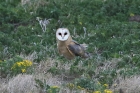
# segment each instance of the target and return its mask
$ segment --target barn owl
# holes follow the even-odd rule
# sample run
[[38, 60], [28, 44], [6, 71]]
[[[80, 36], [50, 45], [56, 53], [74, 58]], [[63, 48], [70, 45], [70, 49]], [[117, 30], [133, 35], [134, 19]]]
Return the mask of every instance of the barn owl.
[[79, 56], [83, 58], [88, 58], [89, 57], [89, 53], [85, 52], [85, 46], [82, 44], [78, 44], [76, 41], [72, 40], [72, 38], [68, 29], [66, 28], [59, 28], [59, 30], [58, 28], [56, 32], [57, 46], [59, 54], [63, 55], [64, 57], [70, 60], [75, 58], [75, 56]]

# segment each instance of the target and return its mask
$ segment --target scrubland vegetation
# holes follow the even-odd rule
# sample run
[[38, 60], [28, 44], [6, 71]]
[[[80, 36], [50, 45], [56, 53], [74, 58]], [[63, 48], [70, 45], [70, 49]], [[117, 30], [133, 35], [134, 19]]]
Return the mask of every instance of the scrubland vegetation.
[[[140, 0], [20, 0], [1, 0], [0, 3], [0, 79], [0, 93], [139, 93], [140, 91], [139, 85], [140, 71], [140, 22]], [[91, 53], [92, 57], [88, 59], [83, 59], [78, 57], [70, 61], [59, 55], [57, 51], [56, 44], [56, 39], [55, 35], [56, 29], [61, 27], [65, 27], [69, 29], [73, 39], [80, 43], [84, 43], [88, 44], [87, 51]]]

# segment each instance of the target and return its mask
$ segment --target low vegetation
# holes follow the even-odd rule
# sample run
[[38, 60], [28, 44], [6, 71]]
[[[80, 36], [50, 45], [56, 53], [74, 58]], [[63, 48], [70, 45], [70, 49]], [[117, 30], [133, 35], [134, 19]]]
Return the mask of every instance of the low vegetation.
[[[9, 93], [9, 91], [13, 91], [13, 93], [138, 93], [140, 90], [138, 89], [139, 85], [138, 84], [140, 72], [139, 73], [140, 65], [140, 47], [139, 49], [140, 43], [140, 15], [139, 17], [140, 11], [140, 1], [138, 0], [71, 0], [5, 0], [0, 3], [0, 47], [0, 75], [1, 79], [0, 92], [3, 93]], [[73, 39], [80, 43], [84, 43], [88, 44], [87, 52], [88, 51], [91, 53], [92, 57], [88, 59], [83, 59], [78, 57], [73, 60], [69, 61], [62, 56], [59, 55], [57, 51], [56, 45], [55, 30], [60, 27], [65, 27], [69, 29]], [[133, 86], [129, 86], [133, 80]], [[26, 83], [32, 86], [26, 87]], [[20, 82], [20, 77], [22, 79]]]

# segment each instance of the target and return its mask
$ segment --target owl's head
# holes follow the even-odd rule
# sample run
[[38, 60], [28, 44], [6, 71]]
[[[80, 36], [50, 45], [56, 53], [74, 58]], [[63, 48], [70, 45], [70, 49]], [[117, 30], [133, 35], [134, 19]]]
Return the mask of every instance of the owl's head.
[[57, 28], [56, 34], [56, 38], [61, 41], [65, 41], [69, 38], [70, 34], [69, 30], [66, 28], [59, 28], [58, 30]]

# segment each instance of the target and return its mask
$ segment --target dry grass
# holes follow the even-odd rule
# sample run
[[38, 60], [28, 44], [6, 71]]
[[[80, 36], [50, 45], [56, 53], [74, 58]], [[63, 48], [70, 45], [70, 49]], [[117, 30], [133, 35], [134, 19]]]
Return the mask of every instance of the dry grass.
[[5, 83], [4, 84], [5, 80], [3, 80], [3, 84], [2, 82], [0, 88], [0, 93], [39, 93], [40, 89], [39, 89], [34, 85], [36, 85], [35, 78], [36, 78], [43, 81], [45, 79], [47, 84], [50, 85], [55, 86], [53, 85], [57, 86], [61, 86], [62, 82], [61, 84], [61, 81], [57, 80], [59, 79], [51, 76], [53, 75], [49, 74], [44, 75], [42, 74], [34, 75], [20, 74], [10, 79]]
[[[112, 90], [114, 90], [114, 93], [140, 93], [140, 81], [139, 83], [140, 79], [140, 76], [134, 76], [127, 78], [129, 77], [125, 78], [122, 78], [119, 73], [120, 70], [118, 69], [117, 73], [117, 77], [114, 81], [114, 84], [112, 84], [111, 89]], [[104, 66], [98, 68], [96, 72], [97, 73], [102, 70], [103, 70], [103, 71], [107, 69], [114, 70], [112, 69], [116, 68], [117, 64], [117, 62], [121, 61], [123, 59], [113, 59], [109, 61], [106, 61], [104, 65]]]
[[118, 93], [118, 92], [121, 93], [140, 93], [140, 81], [139, 83], [140, 79], [140, 76], [135, 76], [128, 78], [124, 79], [123, 80], [120, 76], [114, 84], [113, 83], [112, 89]]
[[20, 74], [8, 80], [7, 79], [7, 83], [6, 81], [5, 83], [6, 79], [4, 80], [1, 79], [0, 93], [40, 93], [40, 89], [35, 86], [36, 85], [37, 85], [35, 81], [35, 79], [38, 79], [42, 81], [45, 80], [48, 85], [53, 86], [57, 86], [61, 87], [62, 83], [61, 79], [58, 78], [54, 76], [51, 76], [53, 75], [49, 73], [47, 74], [39, 73], [34, 75]]
[[[7, 78], [3, 79], [0, 80], [1, 85], [0, 86], [0, 93], [40, 93], [40, 89], [34, 86], [36, 85], [35, 79], [37, 79], [42, 80], [40, 81], [46, 80], [46, 83], [51, 86], [59, 86], [60, 88], [60, 92], [58, 93], [73, 93], [77, 92], [75, 90], [71, 90], [63, 85], [65, 83], [70, 82], [64, 78], [67, 77], [71, 77], [64, 74], [56, 75], [52, 75], [51, 73], [47, 72], [51, 67], [55, 66], [55, 62], [59, 63], [58, 64], [58, 68], [61, 69], [69, 70], [71, 64], [70, 63], [65, 64], [61, 64], [61, 63], [54, 59], [48, 58], [48, 59], [39, 63], [35, 63], [34, 66], [34, 70], [33, 74], [27, 75], [29, 74], [20, 74], [12, 78], [8, 79]], [[123, 79], [119, 77], [116, 82], [114, 82], [114, 85], [118, 84], [116, 85], [118, 86], [113, 86], [110, 88], [115, 91], [117, 91], [113, 93], [140, 93], [140, 76], [133, 76], [135, 77]], [[118, 61], [122, 59], [113, 59], [109, 61], [106, 60], [104, 63], [106, 63], [102, 66], [97, 68], [95, 72], [98, 73], [103, 70], [103, 71], [107, 69], [111, 69], [115, 68]], [[36, 57], [36, 55], [35, 53], [27, 56], [21, 55], [22, 58], [33, 61]], [[86, 93], [86, 91], [82, 90], [78, 92], [81, 93]], [[120, 82], [118, 83], [117, 81], [118, 81]]]
[[40, 93], [36, 90], [38, 89], [34, 86], [35, 84], [35, 83], [33, 75], [22, 75], [21, 74], [17, 75], [17, 76], [10, 79], [7, 83], [3, 83], [1, 89], [0, 87], [0, 92], [3, 93], [33, 93], [31, 92], [36, 93]]

